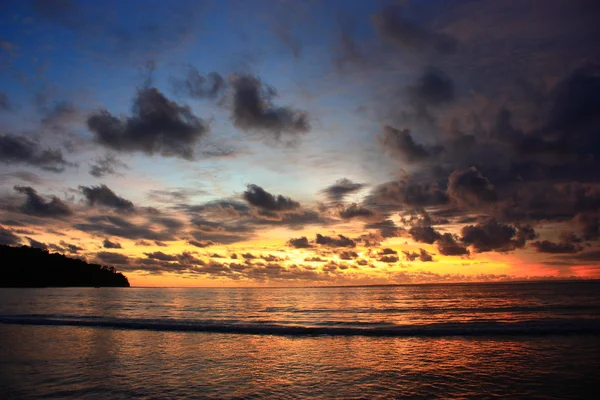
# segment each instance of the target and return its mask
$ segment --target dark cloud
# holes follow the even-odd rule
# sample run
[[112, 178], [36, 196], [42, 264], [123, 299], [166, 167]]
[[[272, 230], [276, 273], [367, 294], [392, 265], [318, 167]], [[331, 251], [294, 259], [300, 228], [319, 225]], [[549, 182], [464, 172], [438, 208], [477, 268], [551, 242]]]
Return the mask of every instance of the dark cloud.
[[55, 103], [53, 107], [44, 110], [44, 116], [40, 122], [45, 126], [56, 130], [63, 129], [71, 123], [77, 122], [80, 116], [79, 112], [74, 105], [68, 102], [63, 101]]
[[437, 241], [437, 247], [440, 254], [450, 256], [456, 256], [469, 255], [470, 253], [468, 249], [464, 246], [458, 242], [456, 236], [449, 233], [444, 233]]
[[20, 207], [21, 211], [26, 214], [42, 217], [48, 217], [57, 218], [67, 216], [73, 213], [67, 204], [53, 195], [49, 201], [45, 201], [32, 187], [16, 186], [13, 188], [18, 192], [26, 195], [27, 199]]
[[261, 259], [267, 262], [280, 262], [285, 260], [277, 256], [270, 254], [267, 255], [261, 255]]
[[359, 256], [356, 252], [352, 251], [343, 251], [339, 253], [338, 252], [338, 257], [342, 260], [352, 260], [358, 257]]
[[164, 216], [150, 216], [149, 221], [167, 228], [172, 230], [176, 230], [181, 229], [185, 227], [185, 223], [178, 219]]
[[103, 243], [103, 247], [105, 248], [112, 249], [120, 249], [122, 248], [121, 244], [117, 242], [113, 242], [108, 239], [104, 239]]
[[340, 202], [344, 201], [345, 197], [351, 194], [355, 193], [360, 190], [366, 186], [365, 184], [352, 182], [351, 180], [345, 178], [339, 180], [334, 184], [322, 190], [322, 191], [326, 196], [329, 201], [336, 202]]
[[12, 110], [12, 105], [8, 97], [5, 93], [1, 92], [0, 93], [0, 111], [8, 111]]
[[244, 199], [249, 203], [255, 206], [266, 210], [275, 211], [281, 211], [283, 212], [298, 209], [301, 204], [288, 197], [280, 195], [275, 196], [267, 192], [262, 188], [251, 183], [243, 194]]
[[134, 204], [130, 201], [118, 196], [109, 188], [103, 184], [102, 185], [89, 187], [83, 186], [79, 186], [79, 189], [87, 199], [89, 204], [93, 206], [97, 204], [103, 206], [109, 207], [117, 210], [129, 212], [134, 210]]
[[313, 246], [311, 245], [306, 237], [301, 237], [299, 238], [293, 238], [288, 241], [288, 243], [291, 247], [298, 248], [309, 248]]
[[318, 234], [316, 236], [316, 243], [322, 245], [332, 247], [352, 247], [352, 248], [356, 247], [356, 242], [349, 238], [343, 235], [339, 234], [338, 238], [325, 236]]
[[145, 254], [147, 258], [159, 260], [164, 261], [177, 261], [177, 256], [165, 254], [165, 253], [158, 251], [157, 252], [147, 253], [143, 253]]
[[89, 173], [93, 176], [99, 178], [103, 177], [107, 175], [113, 175], [117, 173], [117, 168], [127, 168], [126, 164], [120, 161], [112, 154], [107, 154], [102, 158], [96, 159], [93, 164], [90, 164], [90, 168]]
[[20, 244], [20, 238], [11, 231], [1, 226], [0, 227], [0, 244], [3, 245], [9, 245], [14, 246]]
[[188, 244], [189, 244], [196, 247], [203, 248], [211, 246], [216, 244], [210, 241], [204, 241], [192, 240], [188, 240]]
[[158, 189], [152, 190], [148, 192], [148, 198], [154, 201], [162, 203], [181, 203], [187, 201], [190, 197], [198, 195], [205, 195], [209, 193], [205, 190], [199, 189], [195, 189], [187, 188], [179, 187], [181, 188], [163, 189]]
[[546, 240], [541, 241], [535, 241], [530, 244], [535, 248], [537, 252], [544, 253], [558, 254], [565, 253], [576, 253], [582, 250], [582, 247], [576, 244], [568, 242], [554, 242]]
[[379, 253], [379, 255], [395, 255], [399, 253], [397, 251], [390, 248], [383, 248]]
[[97, 142], [116, 151], [127, 152], [139, 151], [151, 155], [157, 154], [167, 157], [178, 157], [190, 160], [194, 158], [194, 146], [208, 133], [208, 125], [200, 118], [194, 115], [188, 105], [182, 106], [170, 100], [155, 88], [145, 88], [139, 90], [134, 100], [132, 111], [132, 116], [124, 119], [116, 117], [105, 110], [101, 110], [88, 118], [87, 125], [94, 135]]
[[575, 222], [581, 229], [583, 238], [587, 240], [594, 240], [600, 238], [600, 215], [577, 214], [575, 218]]
[[72, 244], [66, 242], [61, 240], [60, 243], [60, 245], [64, 248], [60, 250], [63, 251], [65, 251], [72, 254], [76, 254], [83, 250], [83, 248], [79, 246]]
[[398, 157], [404, 161], [411, 163], [423, 161], [431, 157], [430, 152], [422, 145], [416, 143], [410, 133], [409, 129], [399, 130], [386, 124], [383, 129], [383, 135], [381, 138], [381, 143], [385, 150], [394, 156]]
[[46, 244], [29, 237], [26, 237], [26, 238], [29, 242], [31, 247], [40, 249], [44, 250], [48, 249], [49, 246]]
[[27, 171], [16, 171], [16, 172], [4, 175], [16, 178], [17, 178], [28, 183], [34, 184], [38, 184], [38, 185], [43, 183], [43, 181], [40, 176], [34, 173]]
[[409, 229], [408, 233], [414, 241], [423, 243], [432, 244], [441, 238], [441, 234], [434, 229], [433, 227], [429, 226], [414, 226]]
[[397, 237], [403, 232], [403, 228], [399, 227], [391, 220], [378, 221], [380, 222], [369, 223], [364, 225], [364, 229], [376, 229], [382, 238], [386, 238]]
[[410, 99], [417, 107], [430, 106], [437, 106], [453, 101], [455, 96], [455, 90], [453, 80], [443, 72], [433, 68], [428, 70], [420, 76], [415, 85], [409, 87], [408, 90]]
[[444, 205], [448, 203], [449, 199], [446, 193], [442, 190], [434, 183], [429, 184], [403, 180], [387, 182], [377, 186], [373, 190], [366, 201], [367, 204], [376, 207], [397, 206], [409, 208], [418, 208]]
[[307, 112], [286, 107], [274, 106], [272, 100], [277, 94], [274, 89], [265, 85], [257, 78], [245, 75], [241, 75], [232, 78], [232, 86], [234, 90], [232, 117], [235, 127], [243, 130], [268, 132], [279, 138], [286, 133], [295, 135], [307, 132], [310, 128]]
[[389, 263], [395, 263], [399, 261], [399, 260], [398, 256], [392, 255], [385, 255], [378, 258], [379, 263], [380, 262]]
[[492, 203], [499, 199], [493, 185], [481, 173], [477, 168], [472, 167], [464, 170], [456, 170], [449, 176], [448, 183], [448, 195], [460, 204], [478, 208], [481, 204]]
[[149, 226], [142, 224], [136, 225], [121, 217], [110, 215], [102, 215], [98, 216], [87, 217], [87, 223], [78, 223], [73, 225], [74, 228], [90, 233], [123, 238], [134, 240], [146, 240], [171, 241], [177, 239], [176, 232], [169, 230], [156, 231]]
[[416, 52], [436, 52], [442, 54], [450, 54], [455, 52], [457, 44], [456, 39], [446, 34], [432, 31], [410, 19], [407, 12], [403, 7], [396, 5], [387, 5], [372, 16], [372, 21], [379, 34], [386, 39], [408, 50]]
[[432, 254], [423, 249], [419, 249], [419, 258], [421, 262], [430, 262], [434, 261], [433, 258]]
[[67, 162], [64, 158], [60, 149], [42, 149], [38, 143], [22, 136], [4, 135], [0, 135], [0, 162], [7, 164], [22, 164], [31, 165], [49, 171], [58, 173], [64, 171], [66, 166], [73, 166], [74, 164]]
[[305, 262], [326, 262], [327, 260], [317, 256], [312, 256], [314, 257], [309, 257], [304, 259]]
[[339, 216], [345, 220], [358, 218], [359, 219], [370, 220], [377, 217], [376, 213], [369, 209], [354, 203], [346, 207], [339, 209]]
[[206, 76], [201, 75], [199, 71], [194, 67], [189, 67], [186, 75], [184, 79], [174, 78], [172, 81], [173, 88], [175, 92], [196, 99], [215, 99], [223, 95], [227, 85], [225, 79], [219, 74], [215, 72], [211, 72]]
[[461, 240], [464, 244], [473, 246], [474, 251], [479, 253], [492, 251], [507, 252], [524, 247], [527, 240], [533, 240], [536, 236], [535, 231], [529, 227], [518, 228], [508, 225], [501, 224], [495, 221], [490, 221], [483, 224], [464, 226], [461, 231], [462, 236]]
[[127, 265], [130, 260], [127, 256], [122, 254], [111, 252], [106, 252], [102, 251], [95, 254], [100, 263], [105, 263], [111, 265]]
[[589, 263], [598, 264], [600, 261], [600, 250], [592, 249], [594, 250], [588, 250], [580, 253], [558, 256], [556, 257], [568, 261], [570, 265], [577, 264], [582, 264]]

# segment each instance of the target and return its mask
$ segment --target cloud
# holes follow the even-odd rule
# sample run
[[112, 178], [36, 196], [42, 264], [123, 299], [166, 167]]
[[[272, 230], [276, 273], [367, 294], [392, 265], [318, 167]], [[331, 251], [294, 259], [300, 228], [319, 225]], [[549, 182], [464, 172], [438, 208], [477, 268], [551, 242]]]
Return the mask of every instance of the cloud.
[[340, 202], [344, 201], [345, 197], [349, 195], [357, 192], [366, 186], [365, 184], [352, 182], [351, 180], [345, 178], [337, 181], [332, 185], [322, 190], [322, 191], [326, 196], [329, 201], [334, 202]]
[[359, 205], [354, 203], [346, 207], [339, 209], [339, 215], [342, 219], [346, 220], [358, 218], [359, 219], [370, 220], [377, 217], [376, 213], [369, 209]]
[[249, 203], [255, 206], [266, 210], [283, 212], [298, 209], [301, 204], [287, 197], [280, 195], [275, 196], [267, 192], [259, 186], [253, 184], [249, 184], [247, 189], [243, 194], [244, 199]]
[[402, 7], [394, 5], [383, 6], [383, 8], [372, 16], [372, 22], [380, 36], [408, 50], [416, 52], [436, 52], [440, 54], [451, 54], [455, 52], [457, 45], [457, 40], [451, 36], [443, 33], [438, 33], [430, 30], [409, 19], [407, 13]]
[[90, 164], [90, 168], [89, 173], [93, 176], [99, 178], [103, 177], [107, 175], [113, 175], [117, 173], [117, 168], [127, 168], [126, 164], [120, 161], [112, 154], [107, 154], [102, 158], [96, 159], [93, 164]]
[[92, 216], [87, 218], [87, 222], [77, 223], [73, 225], [74, 228], [86, 232], [101, 235], [111, 236], [135, 240], [146, 240], [171, 241], [177, 239], [176, 233], [172, 230], [166, 229], [158, 231], [147, 225], [141, 224], [134, 224], [121, 217], [112, 215], [100, 215], [98, 216]]
[[448, 256], [456, 256], [469, 255], [470, 253], [468, 249], [464, 246], [458, 243], [456, 236], [449, 233], [443, 233], [437, 241], [437, 247], [440, 254]]
[[63, 101], [55, 103], [52, 108], [43, 108], [45, 114], [41, 121], [42, 125], [51, 129], [60, 130], [71, 124], [79, 122], [80, 114], [74, 105], [68, 102]]
[[7, 164], [22, 164], [31, 165], [49, 171], [57, 173], [64, 171], [66, 166], [73, 166], [74, 164], [67, 162], [64, 158], [60, 149], [41, 149], [38, 143], [22, 136], [6, 135], [0, 135], [0, 162]]
[[430, 253], [423, 249], [419, 249], [420, 253], [419, 254], [419, 258], [421, 262], [430, 262], [434, 261], [432, 256]]
[[216, 243], [209, 241], [202, 241], [192, 240], [188, 240], [188, 243], [193, 246], [197, 247], [202, 248], [208, 247], [213, 245]]
[[461, 241], [467, 245], [473, 246], [474, 251], [479, 253], [492, 251], [505, 252], [511, 251], [524, 246], [527, 240], [533, 240], [536, 236], [535, 231], [528, 227], [518, 228], [508, 225], [501, 224], [495, 221], [490, 221], [483, 224], [464, 226], [461, 231], [462, 236]]
[[452, 79], [439, 69], [431, 68], [419, 77], [416, 84], [408, 88], [409, 96], [411, 100], [417, 107], [426, 106], [438, 106], [452, 101], [455, 97], [455, 88]]
[[87, 125], [98, 143], [111, 149], [122, 152], [141, 152], [151, 155], [157, 154], [167, 157], [177, 157], [190, 160], [194, 158], [194, 146], [208, 133], [208, 125], [200, 118], [194, 115], [191, 109], [186, 105], [182, 106], [170, 100], [155, 88], [143, 88], [138, 91], [134, 101], [132, 116], [125, 118], [117, 118], [104, 109], [95, 113], [88, 118]]
[[306, 237], [301, 237], [299, 238], [293, 238], [288, 241], [288, 243], [291, 247], [298, 248], [309, 248], [313, 246], [311, 245]]
[[569, 253], [576, 253], [581, 251], [584, 249], [581, 244], [583, 240], [572, 232], [562, 232], [559, 236], [560, 241], [556, 242], [545, 240], [532, 242], [531, 246], [535, 248], [537, 252], [554, 254]]
[[120, 249], [122, 248], [121, 244], [117, 242], [113, 242], [108, 239], [104, 239], [103, 243], [103, 247], [105, 248], [112, 249]]
[[583, 238], [587, 240], [594, 240], [600, 238], [600, 216], [596, 215], [581, 214], [577, 214], [575, 218], [575, 222], [579, 225], [582, 231]]
[[379, 253], [379, 255], [395, 255], [399, 253], [397, 251], [390, 248], [383, 248]]
[[196, 99], [215, 99], [224, 94], [227, 84], [224, 78], [216, 72], [209, 73], [206, 77], [201, 75], [199, 71], [194, 67], [189, 67], [185, 79], [180, 79], [176, 78], [172, 79], [173, 88], [175, 92]]
[[356, 247], [356, 242], [349, 238], [343, 235], [339, 234], [337, 238], [325, 236], [318, 234], [316, 236], [316, 243], [322, 245], [332, 247], [352, 247], [352, 248]]
[[31, 247], [40, 249], [45, 250], [48, 248], [48, 245], [42, 242], [41, 242], [29, 237], [26, 237], [26, 238], [29, 242]]
[[63, 251], [65, 251], [72, 254], [76, 254], [83, 250], [83, 248], [79, 246], [72, 244], [66, 242], [61, 240], [59, 244], [65, 248], [60, 250]]
[[412, 208], [420, 208], [424, 207], [446, 205], [449, 201], [447, 194], [434, 183], [420, 183], [404, 180], [392, 181], [381, 184], [375, 187], [365, 202], [374, 207], [381, 207], [398, 206]]
[[118, 196], [109, 188], [103, 184], [102, 185], [89, 187], [83, 186], [79, 186], [79, 189], [87, 199], [89, 204], [93, 206], [97, 204], [103, 206], [109, 207], [117, 210], [129, 212], [134, 210], [134, 204], [130, 201]]
[[567, 255], [557, 256], [557, 258], [568, 261], [572, 264], [592, 263], [597, 264], [600, 260], [600, 250], [594, 250], [590, 250], [575, 254], [571, 254]]
[[442, 237], [441, 236], [440, 233], [436, 231], [433, 227], [429, 226], [414, 226], [409, 229], [408, 233], [414, 241], [419, 242], [425, 243], [432, 244]]
[[0, 227], [0, 245], [7, 245], [14, 246], [20, 244], [21, 239], [10, 230], [7, 229], [1, 226]]
[[8, 111], [12, 110], [12, 105], [8, 97], [5, 93], [1, 92], [0, 93], [0, 112], [3, 111]]
[[370, 223], [364, 225], [364, 229], [376, 229], [383, 239], [384, 238], [397, 237], [403, 232], [403, 228], [398, 227], [393, 221], [388, 219], [388, 220]]
[[355, 252], [353, 251], [343, 251], [339, 253], [338, 252], [338, 257], [342, 260], [352, 260], [360, 256]]
[[277, 94], [273, 88], [266, 86], [257, 78], [246, 75], [234, 76], [231, 83], [234, 91], [233, 98], [232, 120], [237, 128], [247, 131], [253, 130], [271, 133], [278, 139], [283, 135], [295, 135], [305, 133], [310, 130], [308, 115], [305, 111], [296, 110], [289, 107], [274, 106], [272, 100]]
[[177, 261], [177, 256], [165, 254], [165, 253], [158, 251], [157, 252], [147, 253], [143, 253], [145, 254], [147, 258], [159, 260], [164, 261]]
[[206, 191], [201, 189], [180, 187], [176, 188], [172, 188], [149, 190], [147, 197], [152, 200], [161, 203], [180, 203], [187, 201], [190, 197], [200, 195], [205, 195], [210, 194]]
[[111, 265], [127, 265], [130, 260], [127, 256], [122, 254], [111, 252], [105, 252], [104, 251], [96, 253], [96, 257], [101, 263], [105, 263]]
[[460, 204], [473, 207], [477, 207], [483, 204], [488, 204], [498, 201], [498, 196], [493, 185], [481, 173], [475, 166], [464, 170], [456, 170], [449, 176], [448, 183], [448, 192], [449, 196]]
[[33, 188], [24, 186], [15, 186], [14, 189], [18, 192], [26, 195], [27, 199], [20, 207], [21, 211], [26, 214], [43, 217], [59, 218], [73, 214], [68, 205], [58, 198], [53, 195], [49, 201], [45, 201]]
[[430, 158], [431, 154], [424, 146], [416, 143], [412, 137], [408, 129], [399, 130], [386, 124], [383, 129], [383, 135], [380, 139], [380, 141], [385, 150], [394, 156], [398, 157], [404, 161], [411, 163], [420, 162]]
[[390, 263], [395, 263], [399, 261], [399, 260], [398, 256], [392, 255], [383, 255], [385, 256], [381, 256], [378, 260], [379, 262]]

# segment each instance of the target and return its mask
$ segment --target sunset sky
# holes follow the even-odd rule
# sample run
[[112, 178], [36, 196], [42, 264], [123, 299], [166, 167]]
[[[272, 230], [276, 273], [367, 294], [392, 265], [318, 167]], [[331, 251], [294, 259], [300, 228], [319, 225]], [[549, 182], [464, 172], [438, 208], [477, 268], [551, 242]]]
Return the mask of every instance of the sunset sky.
[[124, 1], [24, 0], [0, 2], [0, 244], [34, 246], [118, 268], [136, 286], [177, 286], [338, 285], [583, 277], [600, 279], [600, 3], [594, 0], [278, 1]]

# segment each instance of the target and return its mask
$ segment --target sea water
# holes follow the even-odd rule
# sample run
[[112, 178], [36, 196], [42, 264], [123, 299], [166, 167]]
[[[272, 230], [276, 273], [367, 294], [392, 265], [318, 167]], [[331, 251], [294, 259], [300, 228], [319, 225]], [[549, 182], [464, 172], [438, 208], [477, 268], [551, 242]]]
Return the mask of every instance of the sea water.
[[597, 398], [600, 392], [600, 281], [422, 285], [365, 287], [313, 288], [221, 288], [217, 289], [135, 288], [0, 289], [0, 399], [38, 398], [205, 398], [209, 399], [300, 398], [332, 399], [337, 398]]

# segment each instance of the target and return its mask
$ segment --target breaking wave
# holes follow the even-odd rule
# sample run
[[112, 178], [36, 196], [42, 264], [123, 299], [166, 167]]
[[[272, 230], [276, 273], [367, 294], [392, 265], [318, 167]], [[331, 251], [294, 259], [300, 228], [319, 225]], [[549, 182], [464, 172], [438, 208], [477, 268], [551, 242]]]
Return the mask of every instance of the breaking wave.
[[247, 322], [232, 320], [191, 320], [157, 319], [106, 318], [98, 317], [82, 317], [51, 315], [0, 315], [0, 324], [87, 327], [130, 330], [143, 330], [175, 332], [199, 332], [233, 334], [273, 335], [294, 336], [359, 336], [382, 337], [433, 337], [456, 336], [531, 336], [554, 335], [576, 335], [583, 334], [600, 335], [600, 320], [575, 318], [571, 319], [546, 319], [515, 322], [478, 321], [455, 323], [438, 323], [419, 325], [403, 325], [357, 322], [332, 322], [316, 325], [296, 325]]

